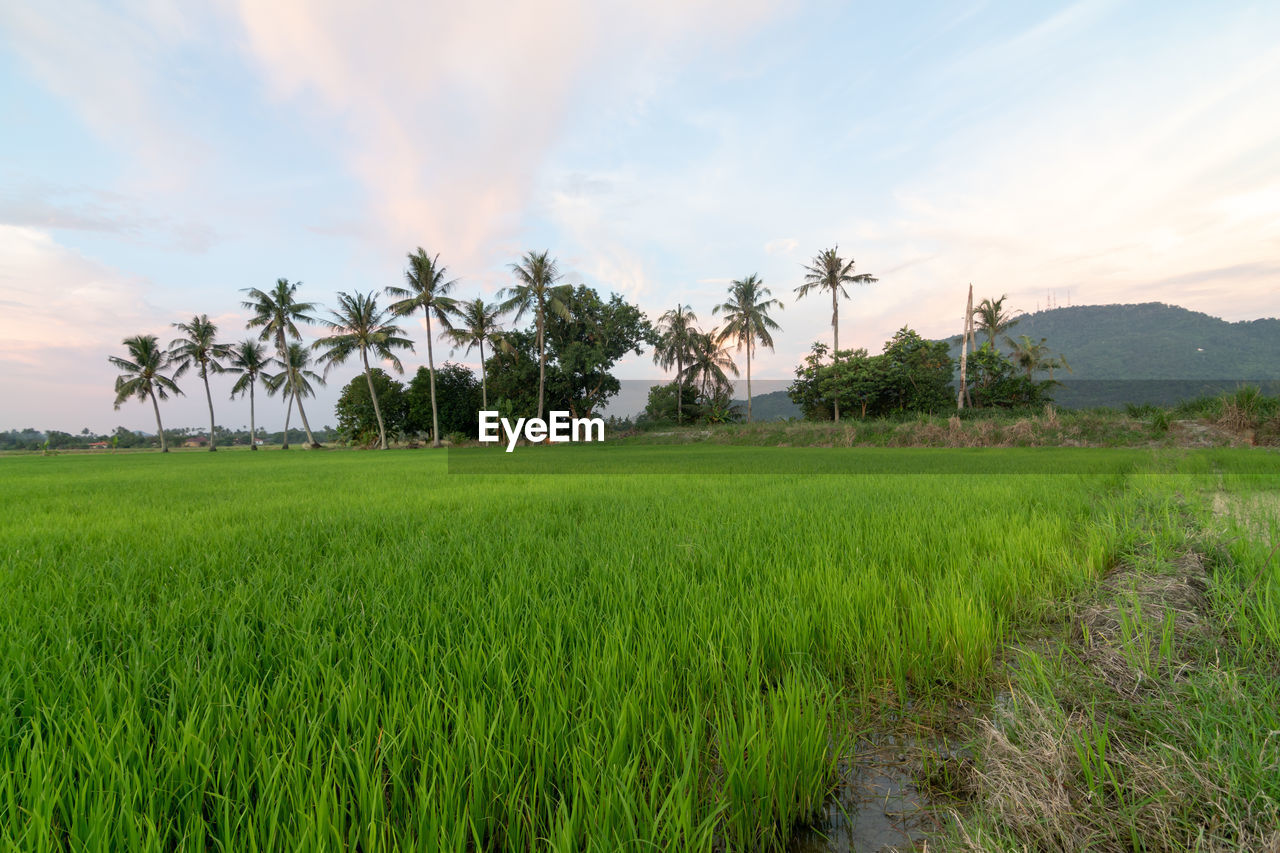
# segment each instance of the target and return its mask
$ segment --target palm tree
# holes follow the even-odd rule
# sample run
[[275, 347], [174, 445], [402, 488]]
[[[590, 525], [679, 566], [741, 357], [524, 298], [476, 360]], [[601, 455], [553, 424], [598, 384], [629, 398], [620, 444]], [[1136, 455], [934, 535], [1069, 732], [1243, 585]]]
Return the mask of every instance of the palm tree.
[[727, 375], [739, 376], [739, 370], [725, 347], [716, 340], [716, 332], [704, 333], [694, 330], [690, 334], [689, 361], [683, 371], [682, 379], [697, 385], [704, 400], [712, 398], [717, 391], [730, 389], [733, 385]]
[[432, 346], [431, 318], [433, 314], [446, 331], [451, 328], [449, 316], [455, 311], [456, 301], [447, 295], [457, 282], [445, 279], [447, 268], [439, 264], [439, 255], [431, 257], [420, 246], [416, 252], [408, 255], [409, 266], [405, 274], [408, 288], [390, 286], [385, 289], [387, 295], [399, 300], [390, 306], [391, 311], [398, 316], [408, 316], [419, 308], [423, 310], [426, 320], [429, 377], [432, 408], [432, 434], [434, 447], [442, 446], [439, 435], [438, 416]]
[[115, 382], [116, 399], [113, 406], [117, 411], [128, 398], [134, 397], [143, 402], [150, 399], [154, 409], [160, 441], [161, 452], [168, 452], [167, 445], [160, 416], [157, 399], [167, 399], [170, 393], [181, 395], [181, 391], [173, 379], [162, 372], [169, 366], [169, 354], [158, 345], [157, 337], [153, 335], [140, 335], [124, 339], [123, 343], [128, 351], [128, 359], [110, 355], [109, 361], [123, 373]]
[[1003, 307], [1007, 294], [995, 300], [985, 297], [973, 311], [973, 316], [976, 321], [976, 329], [986, 334], [993, 351], [996, 347], [996, 338], [1005, 332], [1019, 321], [1015, 315], [1020, 312], [1014, 311], [1006, 312]]
[[473, 348], [478, 347], [481, 368], [482, 390], [482, 407], [487, 410], [487, 388], [484, 346], [486, 341], [496, 345], [501, 329], [498, 318], [502, 312], [500, 305], [493, 303], [485, 303], [482, 298], [457, 304], [458, 325], [447, 330], [444, 334], [456, 348], [465, 347], [464, 354], [469, 354]]
[[536, 343], [539, 353], [539, 384], [537, 417], [542, 419], [544, 408], [545, 371], [546, 362], [545, 341], [545, 329], [547, 310], [568, 319], [569, 313], [566, 303], [569, 291], [569, 287], [554, 285], [560, 276], [556, 261], [550, 258], [547, 251], [537, 253], [529, 251], [520, 262], [510, 265], [518, 283], [499, 292], [500, 297], [507, 297], [500, 307], [502, 311], [515, 311], [515, 320], [519, 321], [527, 311], [534, 311], [536, 326]]
[[[299, 302], [295, 300], [295, 294], [300, 282], [291, 283], [286, 279], [280, 278], [270, 293], [254, 288], [243, 289], [251, 298], [241, 303], [244, 307], [254, 312], [254, 316], [247, 322], [247, 328], [261, 328], [260, 341], [274, 341], [277, 353], [276, 358], [280, 364], [287, 364], [289, 359], [289, 341], [301, 339], [296, 323], [314, 323], [314, 318], [309, 314], [317, 307], [312, 303]], [[313, 436], [291, 371], [286, 371], [289, 384], [290, 408], [295, 398], [310, 446], [314, 448], [321, 447]], [[288, 449], [288, 435], [286, 430], [281, 449]]]
[[[855, 261], [851, 257], [847, 262], [838, 255], [838, 245], [816, 255], [811, 264], [805, 266], [805, 283], [795, 289], [798, 298], [802, 298], [812, 291], [830, 290], [832, 303], [833, 349], [833, 362], [838, 356], [839, 351], [838, 338], [838, 297], [850, 298], [844, 284], [870, 284], [879, 280], [869, 274], [854, 274]], [[839, 422], [838, 399], [834, 404], [834, 421]]]
[[282, 369], [278, 374], [263, 375], [263, 381], [270, 396], [282, 389], [287, 389], [288, 404], [282, 442], [282, 449], [288, 449], [288, 432], [291, 413], [295, 399], [300, 403], [302, 397], [314, 397], [314, 388], [312, 382], [321, 385], [325, 384], [324, 378], [310, 369], [310, 357], [307, 349], [297, 342], [288, 344], [284, 359], [277, 358], [272, 361]]
[[183, 332], [184, 336], [173, 340], [169, 345], [171, 363], [175, 365], [174, 379], [180, 378], [188, 369], [198, 365], [201, 378], [205, 387], [210, 419], [209, 444], [210, 453], [216, 451], [214, 411], [208, 381], [208, 372], [223, 373], [224, 367], [218, 360], [229, 356], [229, 345], [216, 343], [217, 328], [206, 315], [194, 316], [189, 323], [172, 323], [174, 327]]
[[736, 341], [738, 350], [745, 346], [747, 351], [747, 423], [751, 422], [751, 363], [753, 346], [760, 344], [773, 349], [772, 331], [781, 328], [769, 315], [769, 311], [775, 308], [781, 310], [784, 306], [776, 299], [768, 298], [771, 294], [757, 275], [753, 274], [744, 279], [732, 281], [729, 290], [729, 301], [713, 307], [713, 313], [724, 313], [726, 323], [718, 335], [717, 341], [722, 342], [729, 338]]
[[264, 376], [264, 372], [269, 365], [265, 350], [260, 343], [252, 340], [245, 340], [234, 346], [231, 351], [226, 371], [239, 375], [231, 391], [232, 398], [247, 391], [250, 397], [251, 408], [250, 431], [250, 449], [256, 451], [258, 448], [256, 443], [255, 388], [257, 380]]
[[334, 366], [344, 363], [352, 353], [358, 352], [362, 362], [379, 428], [381, 450], [387, 450], [386, 432], [372, 376], [368, 355], [371, 351], [376, 357], [390, 362], [397, 372], [403, 373], [403, 366], [393, 349], [413, 349], [412, 341], [402, 336], [401, 328], [388, 322], [387, 313], [377, 307], [374, 294], [348, 294], [342, 291], [338, 295], [339, 308], [331, 312], [332, 319], [320, 321], [335, 334], [316, 340], [311, 348], [324, 350], [318, 361], [326, 364], [325, 374]]
[[1063, 355], [1052, 356], [1046, 342], [1047, 338], [1041, 338], [1038, 343], [1033, 343], [1027, 335], [1020, 335], [1017, 341], [1007, 335], [1004, 342], [1012, 348], [1011, 358], [1026, 372], [1027, 379], [1032, 379], [1035, 371], [1048, 370], [1050, 381], [1054, 369], [1062, 368], [1072, 372]]
[[685, 385], [685, 364], [691, 360], [693, 347], [693, 336], [699, 333], [694, 324], [698, 321], [690, 306], [677, 305], [675, 309], [670, 309], [663, 313], [659, 319], [656, 329], [659, 339], [654, 351], [654, 362], [665, 370], [669, 370], [673, 365], [677, 368], [677, 425], [682, 421], [682, 407], [683, 389]]

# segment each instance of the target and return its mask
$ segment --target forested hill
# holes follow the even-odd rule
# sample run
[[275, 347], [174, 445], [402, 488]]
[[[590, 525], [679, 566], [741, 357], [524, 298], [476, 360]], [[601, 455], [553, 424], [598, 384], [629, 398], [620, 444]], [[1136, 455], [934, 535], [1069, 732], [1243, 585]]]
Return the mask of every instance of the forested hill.
[[1239, 380], [1280, 378], [1280, 319], [1264, 319], [1231, 323], [1210, 315], [1160, 303], [1064, 307], [1019, 316], [1019, 322], [1007, 332], [1011, 336], [1028, 335], [1034, 342], [1044, 337], [1054, 353], [1061, 352], [1072, 367], [1074, 379], [1194, 379]]

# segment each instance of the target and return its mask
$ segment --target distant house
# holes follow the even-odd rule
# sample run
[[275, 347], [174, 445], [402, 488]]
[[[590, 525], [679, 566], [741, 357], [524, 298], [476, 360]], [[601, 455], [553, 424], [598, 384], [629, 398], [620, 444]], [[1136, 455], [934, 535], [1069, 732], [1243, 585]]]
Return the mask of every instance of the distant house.
[[89, 445], [90, 449], [98, 450], [101, 449], [110, 449], [110, 442], [100, 441], [98, 442], [94, 442]]
[[260, 438], [253, 439], [256, 446], [261, 446], [265, 445], [265, 440]]
[[208, 439], [203, 436], [194, 436], [185, 440], [182, 446], [185, 447], [204, 447], [208, 445]]

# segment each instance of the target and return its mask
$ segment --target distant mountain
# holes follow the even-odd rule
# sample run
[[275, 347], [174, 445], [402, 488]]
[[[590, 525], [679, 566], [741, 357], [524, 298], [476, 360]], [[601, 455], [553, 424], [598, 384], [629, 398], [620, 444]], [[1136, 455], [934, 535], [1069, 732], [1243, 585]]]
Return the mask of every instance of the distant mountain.
[[[784, 420], [790, 418], [801, 418], [803, 414], [799, 407], [793, 403], [785, 390], [779, 390], [763, 394], [753, 395], [751, 402], [752, 417], [753, 421], [769, 421]], [[732, 405], [738, 407], [745, 418], [747, 404], [745, 398], [740, 400], [733, 400]]]
[[[1054, 374], [1065, 383], [1052, 393], [1059, 404], [1074, 407], [1150, 402], [1166, 403], [1231, 389], [1245, 382], [1264, 384], [1274, 394], [1280, 377], [1280, 319], [1231, 322], [1176, 306], [1153, 302], [1140, 304], [1076, 306], [1023, 314], [1007, 334], [1015, 338], [1023, 334], [1037, 342], [1043, 337], [1053, 353], [1063, 354], [1074, 372]], [[952, 354], [958, 357], [959, 346], [955, 343]], [[1001, 351], [1009, 351], [1001, 340]], [[979, 333], [977, 344], [985, 342]]]

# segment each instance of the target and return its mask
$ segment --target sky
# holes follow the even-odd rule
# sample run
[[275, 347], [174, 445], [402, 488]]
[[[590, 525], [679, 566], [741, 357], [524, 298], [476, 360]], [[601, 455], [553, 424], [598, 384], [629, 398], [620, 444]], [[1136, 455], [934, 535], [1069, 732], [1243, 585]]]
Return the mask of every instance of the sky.
[[[550, 250], [569, 281], [623, 294], [651, 315], [688, 303], [707, 327], [731, 280], [756, 273], [783, 303], [775, 350], [759, 352], [754, 376], [786, 381], [815, 340], [830, 340], [830, 306], [820, 297], [794, 298], [807, 260], [833, 244], [878, 280], [841, 305], [841, 344], [876, 351], [903, 324], [931, 338], [958, 333], [969, 282], [979, 298], [1008, 294], [1011, 307], [1163, 301], [1236, 321], [1280, 314], [1280, 3], [816, 3], [763, 0], [404, 2], [365, 4], [323, 0], [191, 2], [0, 3], [0, 428], [155, 429], [151, 408], [133, 400], [114, 410], [112, 356], [128, 335], [176, 336], [172, 324], [207, 312], [228, 342], [247, 337], [241, 289], [300, 280], [300, 298], [332, 306], [337, 292], [376, 291], [403, 282], [406, 255], [421, 245], [447, 265], [461, 297], [492, 297], [512, 280], [508, 266], [527, 250]], [[163, 404], [166, 427], [208, 423], [202, 388], [188, 373], [182, 397]], [[331, 423], [339, 388], [357, 374], [356, 362], [334, 369], [307, 414], [314, 427]], [[247, 425], [247, 402], [229, 400], [230, 378], [212, 379], [218, 423]], [[635, 380], [661, 377], [647, 353], [620, 364], [618, 375]], [[406, 325], [418, 348], [404, 360], [408, 373], [427, 360], [421, 317]], [[259, 402], [258, 425], [281, 428], [285, 404], [278, 398]]]

